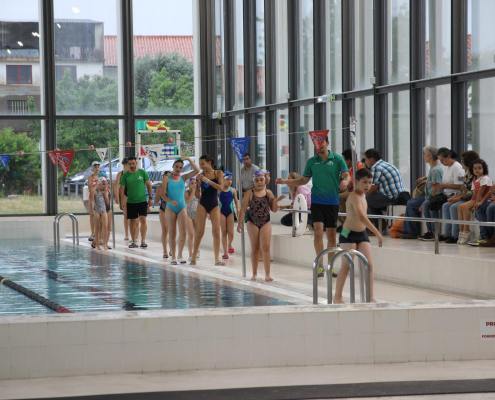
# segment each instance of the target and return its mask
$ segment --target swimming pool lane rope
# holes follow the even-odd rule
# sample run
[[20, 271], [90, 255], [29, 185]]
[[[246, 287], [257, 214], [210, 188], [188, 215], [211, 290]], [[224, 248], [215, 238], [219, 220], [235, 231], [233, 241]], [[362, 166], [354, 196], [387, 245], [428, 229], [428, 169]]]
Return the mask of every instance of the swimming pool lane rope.
[[12, 289], [34, 301], [58, 313], [71, 313], [73, 312], [69, 309], [56, 303], [33, 291], [2, 276], [0, 276], [0, 285], [4, 285]]

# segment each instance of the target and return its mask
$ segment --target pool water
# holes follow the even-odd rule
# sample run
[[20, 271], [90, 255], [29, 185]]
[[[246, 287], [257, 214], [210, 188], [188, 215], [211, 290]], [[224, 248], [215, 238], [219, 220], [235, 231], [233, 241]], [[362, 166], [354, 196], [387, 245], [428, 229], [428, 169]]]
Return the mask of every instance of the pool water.
[[[0, 275], [74, 312], [132, 310], [175, 309], [218, 307], [244, 307], [291, 304], [286, 301], [268, 296], [264, 294], [232, 286], [225, 281], [201, 278], [194, 274], [167, 268], [151, 263], [142, 264], [126, 258], [98, 253], [83, 247], [62, 244], [57, 253], [52, 244], [35, 241], [25, 241], [3, 240], [0, 244]], [[45, 314], [53, 311], [6, 286], [0, 285], [0, 314]]]

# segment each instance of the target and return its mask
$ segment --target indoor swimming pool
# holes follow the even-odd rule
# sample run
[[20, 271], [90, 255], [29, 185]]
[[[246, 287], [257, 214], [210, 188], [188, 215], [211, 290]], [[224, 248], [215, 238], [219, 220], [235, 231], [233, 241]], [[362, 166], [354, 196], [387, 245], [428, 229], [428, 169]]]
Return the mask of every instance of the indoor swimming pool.
[[[222, 280], [205, 278], [190, 273], [164, 268], [158, 264], [142, 263], [126, 258], [94, 252], [85, 248], [62, 244], [58, 252], [49, 242], [32, 241], [2, 240], [0, 244], [0, 276], [26, 289], [29, 293], [23, 294], [3, 284], [0, 288], [0, 315], [54, 313], [56, 309], [43, 306], [46, 300], [61, 307], [67, 312], [86, 312], [101, 311], [171, 309], [262, 306], [290, 304], [289, 302], [255, 291], [242, 289]], [[33, 294], [42, 302], [32, 300]]]

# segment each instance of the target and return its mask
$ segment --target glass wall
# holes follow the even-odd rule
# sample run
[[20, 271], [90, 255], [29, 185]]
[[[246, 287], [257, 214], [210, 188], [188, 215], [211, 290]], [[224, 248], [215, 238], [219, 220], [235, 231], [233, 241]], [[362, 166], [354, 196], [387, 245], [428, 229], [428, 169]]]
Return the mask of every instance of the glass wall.
[[40, 20], [39, 0], [21, 0], [16, 5], [10, 4], [1, 4], [0, 13], [0, 114], [15, 115], [39, 114], [43, 111], [41, 97], [42, 91], [42, 42]]
[[224, 23], [224, 15], [223, 0], [215, 0], [215, 82], [216, 104], [216, 110], [221, 111], [225, 110], [225, 83], [224, 78], [225, 74], [224, 67], [224, 48], [225, 44]]
[[342, 143], [343, 138], [342, 123], [342, 104], [339, 100], [338, 102], [331, 102], [327, 107], [327, 115], [328, 125], [330, 132], [329, 138], [332, 151], [339, 153], [343, 152]]
[[244, 46], [243, 42], [244, 38], [243, 31], [243, 0], [235, 0], [234, 2], [235, 12], [234, 10], [235, 19], [234, 23], [235, 25], [235, 29], [234, 33], [235, 37], [234, 43], [235, 43], [233, 60], [234, 59], [236, 63], [235, 74], [235, 98], [234, 109], [244, 108]]
[[[278, 154], [277, 173], [277, 177], [287, 178], [289, 172], [289, 132], [288, 113], [288, 109], [282, 109], [277, 111], [277, 148]], [[288, 189], [286, 185], [278, 185], [279, 194], [288, 194]]]
[[409, 79], [409, 0], [389, 0], [388, 5], [387, 22], [389, 35], [388, 36], [388, 52], [389, 56], [388, 71], [388, 83], [394, 83], [408, 81]]
[[483, 80], [473, 81], [469, 83], [468, 128], [468, 148], [478, 151], [480, 155], [488, 164], [491, 170], [491, 176], [495, 170], [495, 142], [493, 133], [495, 124], [495, 77]]
[[425, 89], [426, 103], [426, 131], [425, 144], [440, 147], [450, 147], [451, 143], [451, 89], [450, 85], [443, 85]]
[[373, 45], [373, 1], [365, 0], [355, 0], [355, 15], [354, 13], [355, 34], [354, 58], [355, 62], [354, 68], [355, 80], [355, 89], [361, 89], [371, 87], [372, 83], [371, 81], [374, 76]]
[[42, 168], [45, 158], [45, 153], [41, 152], [42, 124], [39, 120], [0, 120], [0, 215], [31, 214], [39, 214], [44, 212], [43, 195], [43, 179]]
[[314, 147], [312, 142], [309, 136], [308, 132], [314, 130], [314, 105], [304, 106], [299, 108], [300, 127], [296, 130], [291, 127], [291, 131], [297, 135], [297, 143], [299, 147], [297, 151], [299, 152], [299, 164], [297, 168], [298, 172], [302, 174], [305, 165], [308, 158], [312, 157], [314, 154]]
[[314, 77], [313, 36], [313, 0], [298, 0], [297, 2], [299, 10], [299, 30], [298, 35], [299, 57], [299, 69], [298, 67], [299, 75], [297, 85], [299, 98], [304, 98], [313, 96], [314, 92]]
[[256, 105], [260, 105], [265, 103], [265, 29], [264, 6], [264, 0], [256, 0]]
[[425, 58], [425, 77], [431, 77], [445, 75], [450, 73], [451, 67], [451, 0], [427, 0], [426, 7]]
[[409, 92], [404, 91], [402, 92], [392, 93], [388, 95], [388, 157], [388, 161], [398, 168], [402, 176], [405, 186], [409, 189], [411, 180], [410, 145], [410, 99]]
[[341, 0], [326, 0], [326, 6], [327, 24], [325, 24], [326, 28], [326, 40], [327, 48], [326, 59], [327, 67], [326, 69], [327, 75], [326, 79], [327, 83], [327, 93], [336, 93], [341, 92], [342, 84], [342, 60], [341, 56], [342, 52], [342, 28], [341, 24], [342, 16], [342, 7]]
[[288, 100], [289, 93], [289, 89], [288, 85], [289, 81], [288, 76], [289, 72], [288, 67], [288, 9], [286, 0], [275, 0], [275, 15], [276, 37], [276, 86], [276, 102], [284, 102]]
[[495, 68], [495, 27], [493, 23], [493, 17], [495, 14], [495, 2], [491, 0], [468, 0], [468, 36], [467, 40], [468, 52], [468, 70], [474, 70], [491, 68]]
[[266, 130], [266, 113], [261, 113], [256, 115], [256, 160], [257, 165], [261, 168], [266, 168], [266, 134], [270, 134]]
[[56, 107], [58, 114], [73, 115], [100, 115], [105, 114], [116, 115], [122, 112], [121, 100], [122, 87], [119, 83], [119, 77], [121, 73], [120, 30], [120, 2], [116, 0], [89, 0], [76, 5], [65, 0], [54, 0], [55, 25], [54, 29], [56, 74]]
[[[370, 95], [365, 97], [361, 97], [356, 99], [357, 138], [357, 147], [356, 152], [358, 153], [358, 157], [361, 159], [366, 150], [374, 147], [374, 99]], [[344, 135], [349, 135], [348, 124], [345, 124], [346, 129], [344, 131]]]
[[135, 109], [137, 114], [192, 114], [194, 110], [194, 75], [193, 0], [162, 0], [158, 2], [154, 0], [137, 0], [133, 9], [133, 28]]

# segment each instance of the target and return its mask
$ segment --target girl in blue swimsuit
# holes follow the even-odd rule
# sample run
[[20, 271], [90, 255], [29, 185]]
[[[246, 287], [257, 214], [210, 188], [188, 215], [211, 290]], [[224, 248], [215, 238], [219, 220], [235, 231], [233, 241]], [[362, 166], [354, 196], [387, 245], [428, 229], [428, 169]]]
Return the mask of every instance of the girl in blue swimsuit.
[[206, 220], [209, 213], [211, 219], [215, 265], [220, 266], [225, 265], [219, 257], [220, 249], [220, 210], [218, 206], [218, 192], [222, 190], [223, 180], [223, 172], [219, 170], [215, 170], [213, 159], [207, 155], [200, 156], [200, 167], [203, 171], [198, 177], [199, 184], [197, 189], [199, 198], [199, 204], [197, 210], [196, 216], [194, 248], [193, 255], [191, 261], [191, 265], [196, 265], [196, 261], [201, 241], [204, 235]]
[[[158, 187], [156, 193], [155, 200], [159, 205], [159, 217], [161, 228], [162, 234], [161, 232], [161, 237], [163, 252], [163, 259], [169, 259], [168, 242], [168, 226], [165, 214], [166, 208], [166, 201], [163, 200], [163, 182], [162, 186]], [[163, 178], [170, 176], [170, 171], [166, 171]]]
[[223, 189], [219, 195], [219, 199], [221, 207], [221, 213], [220, 218], [222, 238], [222, 242], [224, 253], [222, 257], [225, 261], [229, 258], [229, 254], [233, 254], [235, 251], [232, 245], [234, 237], [234, 205], [238, 215], [240, 209], [237, 196], [237, 191], [232, 186], [232, 174], [229, 172], [225, 172]]
[[[169, 237], [169, 245], [172, 257], [171, 264], [176, 265], [179, 263], [185, 264], [186, 262], [182, 255], [186, 239], [187, 219], [185, 195], [185, 181], [188, 180], [199, 173], [199, 170], [193, 161], [189, 158], [184, 158], [191, 164], [192, 171], [184, 175], [181, 175], [185, 162], [181, 159], [174, 161], [172, 173], [168, 176], [163, 176], [162, 189], [162, 200], [166, 201], [165, 217], [167, 222]], [[177, 224], [179, 231], [179, 241], [178, 245], [176, 240]], [[175, 254], [178, 247], [178, 260]]]

